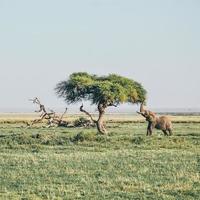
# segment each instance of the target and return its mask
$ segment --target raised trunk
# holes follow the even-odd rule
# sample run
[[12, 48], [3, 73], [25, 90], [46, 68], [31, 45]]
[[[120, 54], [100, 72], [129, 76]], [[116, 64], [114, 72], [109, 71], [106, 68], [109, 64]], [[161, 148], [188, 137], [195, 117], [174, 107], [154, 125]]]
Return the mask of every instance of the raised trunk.
[[145, 111], [144, 107], [144, 103], [141, 103], [140, 110], [141, 113], [144, 113]]

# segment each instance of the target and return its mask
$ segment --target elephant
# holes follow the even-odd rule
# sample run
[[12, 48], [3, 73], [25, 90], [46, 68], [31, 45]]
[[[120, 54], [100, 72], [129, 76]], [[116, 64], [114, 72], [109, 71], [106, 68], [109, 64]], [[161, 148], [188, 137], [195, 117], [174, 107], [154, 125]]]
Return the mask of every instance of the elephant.
[[151, 136], [154, 128], [159, 129], [157, 130], [162, 130], [165, 136], [171, 136], [172, 134], [172, 123], [169, 117], [167, 116], [157, 116], [154, 112], [147, 110], [144, 109], [144, 103], [141, 103], [140, 110], [140, 112], [137, 112], [137, 113], [142, 115], [146, 120], [148, 123], [147, 132], [147, 136]]

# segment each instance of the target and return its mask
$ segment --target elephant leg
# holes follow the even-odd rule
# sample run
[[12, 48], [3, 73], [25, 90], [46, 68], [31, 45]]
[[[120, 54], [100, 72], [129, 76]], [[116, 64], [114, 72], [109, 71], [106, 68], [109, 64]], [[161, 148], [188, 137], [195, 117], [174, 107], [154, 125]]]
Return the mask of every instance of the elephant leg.
[[172, 129], [169, 129], [168, 131], [170, 136], [173, 134]]
[[162, 130], [165, 136], [168, 136], [168, 134], [166, 130]]
[[146, 136], [150, 135], [149, 134], [149, 129], [147, 128]]
[[152, 135], [152, 123], [150, 122], [148, 123], [147, 132], [147, 136], [150, 135]]

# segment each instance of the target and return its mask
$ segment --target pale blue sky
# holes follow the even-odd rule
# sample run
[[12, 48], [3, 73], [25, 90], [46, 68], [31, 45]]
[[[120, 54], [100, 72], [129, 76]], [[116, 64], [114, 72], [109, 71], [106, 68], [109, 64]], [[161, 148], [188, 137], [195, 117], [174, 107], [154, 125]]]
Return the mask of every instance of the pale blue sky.
[[161, 108], [194, 107], [200, 107], [200, 94], [199, 90], [200, 80], [200, 0], [97, 0], [0, 0], [0, 88], [1, 94], [0, 109], [6, 111], [30, 107], [30, 103], [26, 100], [31, 97], [38, 96], [49, 106], [60, 107], [64, 106], [63, 101], [57, 98], [53, 90], [57, 82], [64, 79], [71, 73], [77, 71], [84, 71], [97, 74], [117, 73], [134, 79], [142, 83], [148, 92], [148, 106]]

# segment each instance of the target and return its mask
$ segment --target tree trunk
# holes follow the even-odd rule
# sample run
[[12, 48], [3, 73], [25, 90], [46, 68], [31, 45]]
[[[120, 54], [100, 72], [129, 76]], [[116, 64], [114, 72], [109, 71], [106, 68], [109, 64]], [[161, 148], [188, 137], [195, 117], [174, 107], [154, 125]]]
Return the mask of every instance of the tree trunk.
[[96, 124], [97, 129], [99, 132], [99, 133], [103, 134], [107, 134], [107, 131], [104, 124], [103, 117], [105, 113], [105, 110], [107, 106], [106, 104], [99, 103], [98, 106], [99, 115], [98, 120], [93, 119], [92, 115], [90, 113], [83, 109], [83, 104], [80, 108], [80, 111], [84, 113], [90, 117], [90, 118], [93, 122], [94, 123]]
[[104, 124], [103, 117], [105, 113], [105, 110], [106, 106], [102, 104], [99, 104], [98, 106], [99, 116], [98, 120], [96, 122], [97, 127], [98, 131], [102, 134], [107, 134], [107, 131]]
[[[107, 131], [104, 125], [104, 122], [102, 118], [103, 116], [102, 114], [101, 119], [98, 119], [96, 123], [98, 131], [102, 134], [107, 134]], [[100, 113], [100, 115], [101, 115], [101, 114]]]

